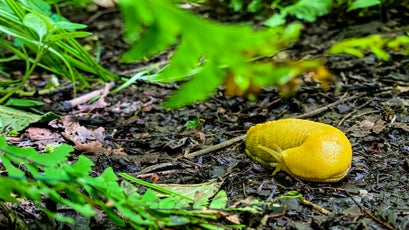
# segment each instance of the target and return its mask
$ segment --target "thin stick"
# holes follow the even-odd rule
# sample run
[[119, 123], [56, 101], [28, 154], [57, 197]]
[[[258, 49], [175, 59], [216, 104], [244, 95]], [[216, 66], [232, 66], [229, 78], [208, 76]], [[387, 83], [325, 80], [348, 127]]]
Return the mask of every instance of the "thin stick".
[[68, 101], [64, 101], [63, 104], [63, 105], [66, 109], [70, 109], [74, 107], [84, 103], [92, 99], [93, 98], [103, 95], [109, 92], [109, 89], [113, 87], [115, 83], [113, 82], [109, 82], [111, 83], [106, 83], [103, 89], [95, 90], [79, 97], [72, 99]]
[[[242, 134], [244, 135], [239, 136], [209, 147], [189, 154], [185, 154], [184, 157], [190, 159], [207, 154], [208, 153], [221, 149], [231, 145], [237, 142], [242, 141], [246, 138], [246, 134]], [[332, 108], [333, 107], [346, 101], [353, 100], [355, 99], [363, 96], [363, 94], [358, 94], [360, 95], [355, 95], [350, 97], [342, 98], [332, 103], [325, 106], [309, 112], [301, 115], [296, 116], [293, 118], [305, 118], [314, 116], [319, 114]]]
[[342, 98], [342, 97], [338, 100], [325, 106], [309, 112], [303, 114], [295, 117], [293, 118], [305, 118], [312, 117], [330, 109], [335, 106], [339, 104], [343, 103], [347, 101], [353, 100], [355, 99], [363, 96], [363, 94], [357, 94], [359, 95], [349, 96], [351, 97]]
[[246, 134], [243, 134], [243, 135], [233, 138], [215, 145], [208, 147], [208, 148], [197, 151], [190, 154], [185, 154], [184, 158], [185, 157], [189, 159], [192, 159], [198, 156], [204, 155], [211, 152], [224, 148], [237, 142], [244, 140], [246, 136]]
[[301, 203], [312, 208], [325, 215], [331, 215], [331, 212], [328, 210], [310, 201], [306, 200], [302, 198], [301, 199], [300, 198], [301, 202]]
[[394, 230], [395, 228], [388, 223], [387, 223], [383, 221], [379, 218], [373, 214], [360, 204], [353, 198], [349, 192], [345, 190], [346, 193], [353, 201], [361, 210], [362, 211], [376, 222], [384, 227], [389, 230]]

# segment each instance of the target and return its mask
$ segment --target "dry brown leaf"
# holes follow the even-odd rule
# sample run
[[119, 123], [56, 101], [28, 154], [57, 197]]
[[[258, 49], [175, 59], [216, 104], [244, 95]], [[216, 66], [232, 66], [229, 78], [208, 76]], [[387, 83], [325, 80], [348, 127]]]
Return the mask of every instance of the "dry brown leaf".
[[409, 125], [405, 123], [395, 122], [393, 124], [392, 122], [390, 126], [394, 128], [399, 128], [405, 131], [409, 132]]
[[69, 115], [70, 116], [65, 116], [60, 119], [62, 120], [54, 120], [49, 123], [50, 126], [56, 128], [61, 128], [65, 131], [61, 132], [61, 134], [65, 138], [77, 145], [86, 143], [90, 141], [96, 141], [104, 144], [104, 137], [105, 139], [104, 131], [105, 131], [103, 127], [100, 127], [94, 130], [88, 129], [85, 127], [80, 125], [76, 117]]
[[225, 217], [226, 219], [235, 224], [239, 224], [241, 223], [240, 220], [239, 216], [237, 214], [235, 215], [229, 215]]
[[354, 125], [350, 128], [351, 134], [351, 136], [358, 137], [364, 137], [372, 133], [378, 134], [382, 132], [385, 128], [385, 123], [383, 120], [377, 119], [376, 122], [369, 120], [365, 120], [361, 121]]
[[74, 147], [75, 150], [82, 153], [88, 153], [86, 154], [95, 153], [101, 151], [101, 150], [103, 146], [101, 143], [94, 141], [92, 141], [87, 143], [81, 144], [76, 144]]

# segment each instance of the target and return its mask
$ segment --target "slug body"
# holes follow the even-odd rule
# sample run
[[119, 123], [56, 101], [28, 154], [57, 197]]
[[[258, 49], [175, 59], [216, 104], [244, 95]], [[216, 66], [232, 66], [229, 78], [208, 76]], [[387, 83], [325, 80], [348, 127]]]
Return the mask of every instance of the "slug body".
[[267, 122], [253, 126], [248, 130], [245, 142], [245, 152], [251, 159], [267, 167], [275, 167], [273, 175], [280, 171], [284, 171], [293, 176], [303, 180], [315, 182], [337, 182], [346, 176], [351, 166], [352, 156], [352, 149], [349, 141], [343, 132], [336, 128], [326, 124], [300, 119], [282, 119], [280, 120]]

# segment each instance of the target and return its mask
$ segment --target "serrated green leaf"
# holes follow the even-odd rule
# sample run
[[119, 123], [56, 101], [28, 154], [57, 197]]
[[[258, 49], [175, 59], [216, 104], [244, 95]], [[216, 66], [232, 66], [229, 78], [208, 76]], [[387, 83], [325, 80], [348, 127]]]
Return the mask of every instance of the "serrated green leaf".
[[156, 202], [160, 200], [159, 199], [155, 192], [153, 190], [149, 189], [148, 189], [141, 197], [143, 201], [147, 204], [151, 204], [150, 208], [158, 208], [158, 203]]
[[332, 4], [332, 0], [299, 0], [297, 3], [290, 6], [285, 9], [287, 13], [295, 16], [299, 19], [304, 20], [309, 22], [313, 22], [316, 21], [317, 17], [327, 14], [331, 8]]
[[140, 1], [140, 4], [135, 4], [134, 0], [119, 0], [119, 5], [125, 26], [124, 27], [124, 37], [126, 41], [131, 43], [136, 41], [144, 31], [142, 28], [144, 28], [144, 25], [150, 25], [154, 19], [154, 14], [152, 14], [152, 7], [145, 1]]
[[[11, 160], [18, 164], [28, 162], [33, 162], [40, 165], [48, 167], [54, 167], [66, 161], [70, 153], [73, 149], [72, 147], [66, 144], [63, 144], [54, 151], [50, 153], [46, 154], [40, 154], [33, 148], [21, 148], [13, 146], [2, 145], [1, 150], [4, 154], [6, 156]], [[27, 164], [26, 164], [26, 167], [33, 167]], [[0, 141], [1, 139], [4, 137], [0, 137]]]
[[67, 217], [59, 213], [55, 213], [50, 211], [46, 209], [44, 210], [43, 210], [49, 217], [62, 223], [75, 224], [75, 222], [73, 218], [69, 217]]
[[[136, 7], [129, 1], [121, 1], [120, 5], [125, 19], [125, 30], [137, 27], [139, 31], [134, 30], [128, 39], [134, 41], [130, 50], [122, 58], [127, 61], [145, 59], [165, 49], [174, 43], [176, 47], [168, 65], [153, 77], [143, 78], [149, 81], [171, 82], [186, 79], [192, 79], [162, 105], [172, 108], [178, 108], [196, 101], [205, 99], [224, 81], [226, 71], [229, 70], [236, 73], [238, 69], [250, 64], [252, 60], [260, 56], [272, 56], [298, 38], [301, 28], [301, 24], [292, 24], [287, 27], [277, 27], [256, 31], [248, 25], [223, 25], [195, 16], [172, 5], [170, 1], [141, 1], [140, 7]], [[252, 75], [242, 75], [249, 82]], [[139, 13], [144, 16], [133, 16]]]
[[36, 179], [47, 180], [49, 184], [55, 185], [59, 183], [59, 180], [67, 180], [67, 181], [71, 179], [65, 170], [61, 170], [61, 168], [53, 167], [47, 167], [43, 169], [43, 173], [41, 175], [35, 176]]
[[[6, 168], [8, 176], [16, 178], [20, 178], [25, 179], [25, 173], [20, 169], [14, 166], [8, 158], [4, 156], [0, 156], [1, 161], [5, 168]], [[2, 149], [0, 146], [0, 151], [1, 153]]]
[[224, 190], [220, 190], [215, 196], [211, 202], [210, 203], [209, 208], [214, 209], [222, 209], [226, 208], [227, 202], [228, 200], [226, 192]]
[[117, 182], [118, 180], [118, 178], [115, 173], [111, 167], [107, 167], [101, 175], [100, 178], [104, 180], [102, 181], [109, 182]]
[[80, 155], [77, 161], [71, 165], [65, 167], [65, 171], [74, 177], [78, 177], [79, 178], [88, 176], [92, 169], [91, 167], [95, 164], [90, 160], [90, 159], [82, 155]]
[[163, 104], [164, 107], [169, 108], [180, 108], [186, 104], [190, 104], [194, 102], [208, 98], [211, 93], [215, 91], [217, 87], [225, 80], [221, 77], [215, 78], [209, 78], [209, 76], [222, 76], [224, 71], [209, 61], [208, 60], [203, 67], [202, 71], [196, 75], [193, 79], [186, 83]]
[[42, 193], [37, 186], [30, 186], [26, 189], [25, 190], [28, 197], [29, 198], [35, 201], [41, 201], [42, 197]]
[[24, 183], [18, 184], [19, 182], [10, 178], [4, 177], [0, 177], [0, 182], [1, 186], [0, 193], [0, 199], [3, 201], [7, 201], [15, 203], [19, 203], [19, 202], [14, 195], [16, 185], [21, 187], [23, 184]]
[[67, 161], [68, 157], [73, 150], [74, 150], [71, 146], [66, 144], [62, 144], [56, 149], [52, 152], [47, 154], [39, 154], [36, 152], [30, 152], [30, 154], [26, 156], [29, 157], [31, 161], [34, 161], [47, 166], [48, 167], [54, 167]]

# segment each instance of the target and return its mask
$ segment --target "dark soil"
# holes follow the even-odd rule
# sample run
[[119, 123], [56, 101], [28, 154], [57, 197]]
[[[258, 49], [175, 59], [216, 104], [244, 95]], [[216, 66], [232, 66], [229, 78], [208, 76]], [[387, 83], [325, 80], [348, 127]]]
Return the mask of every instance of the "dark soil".
[[[391, 60], [387, 62], [380, 61], [372, 53], [360, 59], [345, 55], [328, 55], [324, 52], [335, 42], [348, 37], [357, 37], [375, 33], [387, 34], [398, 33], [405, 24], [406, 13], [392, 9], [380, 17], [362, 18], [352, 15], [329, 15], [312, 24], [306, 24], [302, 38], [285, 53], [294, 58], [312, 58], [323, 57], [327, 59], [326, 66], [338, 78], [328, 91], [323, 91], [320, 85], [309, 80], [307, 75], [302, 76], [303, 85], [293, 96], [282, 98], [274, 87], [264, 89], [258, 96], [257, 101], [251, 101], [241, 98], [227, 98], [221, 88], [209, 100], [176, 110], [166, 110], [161, 107], [162, 102], [177, 89], [177, 85], [152, 84], [141, 82], [106, 98], [107, 107], [89, 112], [77, 113], [77, 108], [64, 113], [75, 114], [79, 119], [81, 124], [91, 129], [103, 127], [109, 137], [105, 144], [117, 149], [122, 148], [127, 155], [87, 154], [96, 164], [95, 171], [100, 172], [107, 167], [113, 167], [116, 172], [126, 172], [134, 176], [157, 182], [188, 184], [201, 183], [214, 179], [223, 181], [221, 189], [226, 190], [231, 204], [251, 196], [261, 200], [272, 200], [283, 205], [285, 209], [280, 215], [270, 210], [259, 216], [241, 216], [242, 222], [253, 228], [270, 229], [382, 229], [386, 228], [409, 229], [409, 115], [408, 111], [409, 101], [409, 60], [407, 56], [391, 52]], [[352, 167], [346, 178], [336, 183], [311, 183], [296, 179], [283, 172], [271, 177], [272, 171], [253, 162], [245, 155], [242, 141], [192, 159], [183, 158], [184, 154], [207, 148], [246, 133], [247, 129], [255, 124], [289, 117], [300, 117], [329, 124], [339, 128], [347, 135], [353, 146]], [[87, 21], [90, 17], [89, 13], [70, 12], [74, 21], [89, 23], [89, 29], [98, 37], [102, 47], [102, 64], [117, 74], [128, 75], [152, 63], [162, 61], [162, 55], [148, 63], [128, 65], [119, 62], [120, 55], [128, 48], [121, 40], [121, 23], [117, 11], [109, 10], [94, 20]], [[332, 212], [328, 216], [297, 199], [286, 199], [278, 197], [294, 190], [302, 194], [306, 200]], [[69, 94], [61, 92], [47, 97], [52, 102], [50, 108], [72, 98]], [[199, 127], [187, 131], [184, 124], [197, 118], [201, 121]], [[333, 102], [340, 103], [328, 107]]]

